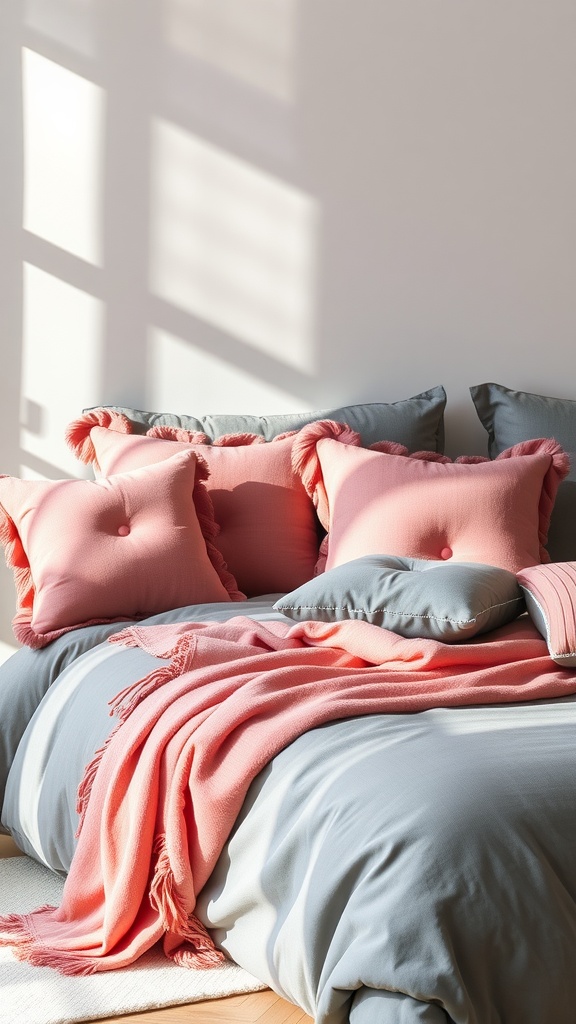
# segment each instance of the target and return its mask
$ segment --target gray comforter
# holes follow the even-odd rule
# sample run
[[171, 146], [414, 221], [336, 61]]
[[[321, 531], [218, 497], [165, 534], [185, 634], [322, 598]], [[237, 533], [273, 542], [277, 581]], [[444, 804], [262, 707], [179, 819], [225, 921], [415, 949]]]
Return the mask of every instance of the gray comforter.
[[[338, 721], [307, 732], [277, 755], [253, 782], [238, 820], [196, 910], [230, 957], [321, 1022], [363, 1024], [572, 1024], [576, 1019], [576, 837], [576, 705], [569, 699], [531, 704], [432, 710], [411, 715], [376, 715]], [[57, 870], [66, 871], [74, 851], [76, 790], [85, 766], [113, 727], [106, 704], [120, 689], [146, 674], [158, 661], [141, 651], [101, 643], [119, 624], [70, 633], [41, 652], [21, 651], [0, 669], [0, 787], [6, 789], [1, 822], [28, 853]], [[280, 618], [267, 602], [249, 602], [247, 606], [179, 610], [168, 619], [212, 619], [247, 611], [259, 618]]]

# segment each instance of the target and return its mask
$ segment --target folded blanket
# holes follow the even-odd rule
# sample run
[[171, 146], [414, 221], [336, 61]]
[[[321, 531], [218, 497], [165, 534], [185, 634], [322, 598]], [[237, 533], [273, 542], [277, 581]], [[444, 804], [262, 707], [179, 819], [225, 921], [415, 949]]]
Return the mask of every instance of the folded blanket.
[[562, 696], [576, 691], [576, 676], [553, 664], [544, 641], [528, 619], [519, 620], [470, 644], [446, 645], [433, 640], [407, 639], [362, 621], [283, 623], [258, 623], [241, 615], [225, 623], [187, 623], [150, 627], [131, 627], [110, 638], [114, 643], [140, 647], [167, 663], [117, 696], [111, 707], [120, 722], [87, 770], [79, 794], [80, 834], [60, 906], [0, 919], [1, 943], [15, 946], [17, 955], [37, 965], [50, 965], [65, 973], [85, 974], [127, 966], [162, 937], [166, 954], [185, 966], [207, 966], [221, 957], [193, 913], [197, 895], [209, 877], [238, 814], [251, 781], [272, 757], [300, 734], [325, 722], [366, 714], [419, 711], [434, 707], [523, 701]]

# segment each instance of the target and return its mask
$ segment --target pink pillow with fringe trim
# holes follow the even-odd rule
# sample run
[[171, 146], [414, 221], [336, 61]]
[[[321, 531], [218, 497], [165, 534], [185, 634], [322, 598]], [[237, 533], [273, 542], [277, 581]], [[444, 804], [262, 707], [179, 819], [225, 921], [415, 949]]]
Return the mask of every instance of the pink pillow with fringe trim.
[[559, 483], [568, 471], [568, 456], [554, 440], [544, 439], [524, 442], [502, 453], [497, 459], [466, 458], [451, 462], [447, 457], [421, 453], [410, 454], [399, 445], [379, 445], [380, 450], [362, 449], [356, 433], [330, 421], [321, 421], [303, 429], [294, 444], [293, 462], [316, 506], [320, 520], [328, 532], [325, 568], [329, 569], [359, 557], [372, 554], [490, 564], [515, 573], [527, 566], [550, 560], [545, 547], [550, 516]]
[[14, 571], [18, 605], [12, 628], [19, 642], [35, 648], [42, 647], [67, 631], [89, 624], [137, 619], [189, 604], [243, 599], [212, 541], [216, 531], [211, 506], [203, 481], [208, 471], [200, 458], [188, 450], [158, 465], [96, 481], [80, 480], [36, 481], [0, 476], [0, 539], [4, 545], [7, 563]]
[[517, 574], [518, 581], [523, 592], [529, 614], [539, 631], [546, 640], [551, 658], [560, 666], [566, 668], [576, 668], [576, 562], [572, 561], [547, 563], [526, 568]]
[[169, 427], [152, 427], [146, 435], [132, 434], [131, 422], [121, 414], [96, 409], [70, 424], [67, 431], [67, 443], [83, 462], [92, 463], [96, 474], [108, 475], [165, 460], [175, 451], [192, 450], [201, 454], [211, 471], [207, 483], [219, 532], [215, 542], [238, 585], [248, 596], [288, 592], [311, 578], [317, 561], [319, 540], [315, 511], [298, 475], [292, 468], [292, 444], [297, 432], [291, 432], [267, 442], [260, 435], [246, 434], [225, 435], [212, 442], [205, 434]]

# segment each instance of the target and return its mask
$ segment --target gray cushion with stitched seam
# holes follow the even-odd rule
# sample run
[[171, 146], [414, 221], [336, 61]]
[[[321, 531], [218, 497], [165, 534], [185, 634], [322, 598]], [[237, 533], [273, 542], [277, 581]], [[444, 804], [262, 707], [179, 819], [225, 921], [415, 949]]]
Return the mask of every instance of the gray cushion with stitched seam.
[[465, 640], [511, 621], [525, 610], [523, 595], [515, 575], [507, 570], [479, 563], [455, 563], [381, 555], [367, 555], [329, 570], [276, 601], [275, 609], [296, 620], [337, 621], [347, 619], [360, 619], [386, 628], [403, 636], [429, 638], [448, 643]]

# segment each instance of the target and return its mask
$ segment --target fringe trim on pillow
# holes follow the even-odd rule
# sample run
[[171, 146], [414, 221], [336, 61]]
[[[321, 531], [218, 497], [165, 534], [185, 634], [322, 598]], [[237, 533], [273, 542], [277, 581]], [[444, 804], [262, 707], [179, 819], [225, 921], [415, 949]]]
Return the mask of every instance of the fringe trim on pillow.
[[7, 566], [12, 570], [16, 593], [17, 612], [12, 621], [12, 628], [15, 636], [19, 643], [35, 648], [43, 647], [48, 642], [37, 636], [30, 626], [35, 590], [28, 559], [22, 544], [16, 525], [0, 503], [0, 543], [3, 547]]
[[189, 431], [184, 428], [165, 425], [157, 425], [150, 428], [146, 431], [145, 436], [167, 440], [208, 445], [212, 442], [208, 435], [200, 431]]
[[36, 632], [28, 621], [19, 622], [20, 614], [13, 621], [13, 630], [17, 640], [22, 644], [33, 649], [41, 649], [65, 634], [72, 631], [87, 627], [104, 624], [112, 624], [116, 622], [125, 622], [129, 617], [125, 615], [119, 615], [112, 618], [108, 617], [96, 618], [77, 623], [44, 633]]
[[411, 452], [409, 448], [400, 443], [386, 440], [382, 440], [373, 443], [367, 446], [368, 450], [375, 451], [387, 454], [397, 455], [422, 461], [442, 463], [452, 463], [451, 457], [435, 452], [422, 450]]
[[[27, 557], [23, 547], [17, 527], [2, 505], [0, 503], [0, 543], [3, 547], [7, 566], [12, 570], [17, 594], [17, 604], [20, 611], [27, 611], [30, 615], [33, 604], [34, 586]], [[13, 627], [17, 624], [18, 615], [13, 621]]]
[[544, 477], [539, 506], [539, 527], [540, 555], [542, 563], [549, 563], [551, 559], [546, 547], [550, 520], [560, 483], [568, 474], [570, 467], [570, 458], [559, 443], [555, 439], [547, 438], [541, 438], [521, 442], [506, 450], [496, 457], [496, 461], [512, 457], [535, 454], [542, 454], [549, 455], [551, 460], [549, 468]]
[[210, 438], [207, 434], [199, 431], [189, 431], [184, 428], [164, 425], [157, 425], [146, 431], [146, 436], [166, 440], [177, 441], [203, 445], [222, 447], [230, 447], [243, 446], [260, 443], [267, 443], [262, 435], [244, 432], [221, 435], [214, 439]]
[[409, 455], [409, 449], [401, 443], [384, 440], [380, 440], [368, 446], [368, 450], [376, 451], [388, 454], [407, 456]]
[[439, 453], [426, 451], [419, 451], [413, 452], [407, 451], [407, 457], [413, 460], [440, 463], [444, 464], [448, 463], [452, 463], [453, 460], [448, 456]]
[[247, 446], [255, 444], [273, 444], [287, 438], [296, 436], [298, 430], [289, 430], [275, 436], [268, 442], [262, 434], [247, 433], [225, 434], [219, 436], [213, 440], [212, 445], [215, 447], [234, 447]]
[[292, 467], [300, 477], [307, 493], [313, 502], [319, 519], [325, 530], [329, 528], [329, 504], [323, 481], [322, 473], [316, 447], [317, 442], [325, 438], [332, 438], [346, 444], [361, 447], [361, 436], [347, 425], [331, 420], [319, 420], [307, 425], [301, 429], [295, 437], [292, 449]]
[[131, 434], [133, 430], [130, 420], [123, 414], [116, 411], [103, 408], [98, 408], [87, 413], [67, 425], [65, 432], [65, 438], [66, 442], [77, 458], [84, 463], [98, 466], [96, 452], [90, 436], [91, 429], [95, 426], [99, 426], [111, 429], [124, 434]]
[[41, 649], [66, 632], [73, 628], [81, 628], [82, 625], [89, 625], [93, 623], [81, 624], [44, 634], [40, 634], [35, 631], [29, 623], [13, 620], [13, 631], [15, 636], [19, 643], [32, 649]]
[[241, 433], [224, 434], [219, 436], [212, 441], [213, 447], [239, 447], [250, 446], [256, 444], [266, 444], [266, 440], [262, 435], [252, 433], [245, 432]]
[[206, 462], [198, 452], [195, 452], [197, 465], [193, 495], [193, 500], [197, 516], [206, 545], [208, 556], [223, 585], [229, 594], [231, 601], [242, 601], [246, 599], [246, 595], [239, 590], [236, 579], [229, 570], [222, 554], [215, 544], [215, 540], [221, 530], [215, 519], [213, 503], [205, 483], [210, 474], [209, 468]]
[[295, 429], [293, 430], [289, 430], [276, 435], [272, 438], [270, 443], [279, 442], [277, 441], [282, 441], [289, 437], [295, 437], [299, 432], [299, 430]]
[[329, 534], [327, 533], [322, 540], [319, 546], [318, 558], [316, 562], [313, 575], [315, 577], [324, 573], [326, 569], [326, 564], [328, 555], [329, 541]]

